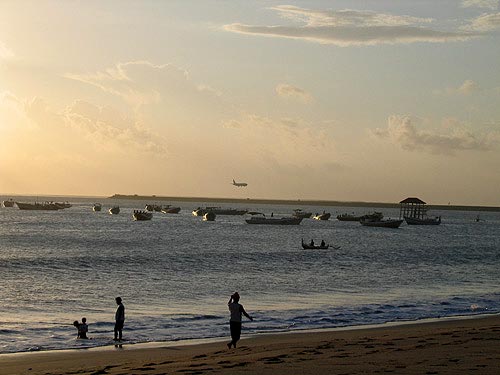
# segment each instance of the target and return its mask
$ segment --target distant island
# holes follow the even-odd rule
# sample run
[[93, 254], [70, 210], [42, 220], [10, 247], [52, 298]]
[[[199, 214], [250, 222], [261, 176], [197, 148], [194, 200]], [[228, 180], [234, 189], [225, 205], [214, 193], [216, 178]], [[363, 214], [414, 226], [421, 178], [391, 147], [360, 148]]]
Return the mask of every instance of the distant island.
[[[295, 200], [263, 199], [250, 199], [226, 198], [192, 197], [179, 197], [159, 196], [155, 195], [145, 196], [136, 194], [132, 195], [115, 194], [108, 199], [117, 199], [140, 200], [153, 202], [156, 201], [172, 201], [195, 202], [228, 203], [234, 203], [243, 204], [247, 203], [254, 204], [267, 204], [305, 206], [320, 206], [325, 207], [329, 206], [350, 207], [392, 208], [399, 208], [399, 203], [369, 202], [330, 201], [328, 200], [303, 200], [299, 199]], [[490, 206], [445, 205], [427, 205], [428, 209], [444, 210], [480, 211], [500, 212], [500, 207]]]

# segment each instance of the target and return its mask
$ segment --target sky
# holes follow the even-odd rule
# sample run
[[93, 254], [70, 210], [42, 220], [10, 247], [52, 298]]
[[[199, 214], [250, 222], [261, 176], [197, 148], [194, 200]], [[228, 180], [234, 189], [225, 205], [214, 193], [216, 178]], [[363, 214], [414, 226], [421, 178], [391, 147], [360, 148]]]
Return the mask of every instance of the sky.
[[[96, 1], [0, 0], [0, 194], [33, 194], [107, 196], [117, 193], [146, 195], [395, 202], [413, 195], [433, 204], [500, 205], [500, 5], [498, 0], [451, 0], [209, 1]], [[249, 183], [247, 188], [232, 187], [231, 180]]]

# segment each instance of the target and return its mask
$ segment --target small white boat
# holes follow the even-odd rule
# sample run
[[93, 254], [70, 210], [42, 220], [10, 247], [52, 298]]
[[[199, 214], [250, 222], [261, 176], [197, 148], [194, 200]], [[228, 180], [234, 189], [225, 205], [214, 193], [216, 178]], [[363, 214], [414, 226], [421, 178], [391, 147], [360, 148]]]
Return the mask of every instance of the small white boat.
[[151, 220], [153, 216], [153, 213], [151, 212], [144, 211], [138, 210], [134, 210], [133, 215], [133, 219], [136, 221], [144, 221]]
[[120, 209], [119, 206], [115, 206], [109, 209], [109, 213], [113, 215], [115, 214], [119, 214], [120, 213]]
[[203, 221], [215, 221], [216, 215], [216, 214], [210, 211], [206, 213], [203, 216]]

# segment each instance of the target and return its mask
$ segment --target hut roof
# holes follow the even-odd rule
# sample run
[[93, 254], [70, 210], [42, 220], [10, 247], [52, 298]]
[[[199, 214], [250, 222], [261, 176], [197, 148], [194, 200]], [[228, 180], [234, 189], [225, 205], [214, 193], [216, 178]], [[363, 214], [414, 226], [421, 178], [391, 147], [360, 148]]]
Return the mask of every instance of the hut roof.
[[423, 201], [418, 198], [414, 197], [408, 197], [400, 202], [400, 204], [406, 203], [421, 204], [425, 204], [427, 203]]

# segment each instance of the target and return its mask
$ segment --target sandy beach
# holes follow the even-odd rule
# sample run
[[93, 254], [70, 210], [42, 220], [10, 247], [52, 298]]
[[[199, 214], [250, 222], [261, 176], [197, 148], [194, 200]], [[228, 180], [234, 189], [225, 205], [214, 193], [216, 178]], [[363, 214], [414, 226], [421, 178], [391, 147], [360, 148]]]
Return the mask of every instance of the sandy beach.
[[228, 350], [225, 342], [220, 341], [194, 345], [159, 345], [153, 348], [141, 348], [137, 345], [125, 345], [121, 348], [105, 348], [98, 350], [78, 350], [0, 355], [0, 374], [9, 374], [203, 374], [371, 374], [380, 373], [415, 374], [497, 374], [500, 367], [500, 315], [493, 315], [468, 319], [448, 320], [359, 329], [263, 335], [241, 339], [237, 349]]

